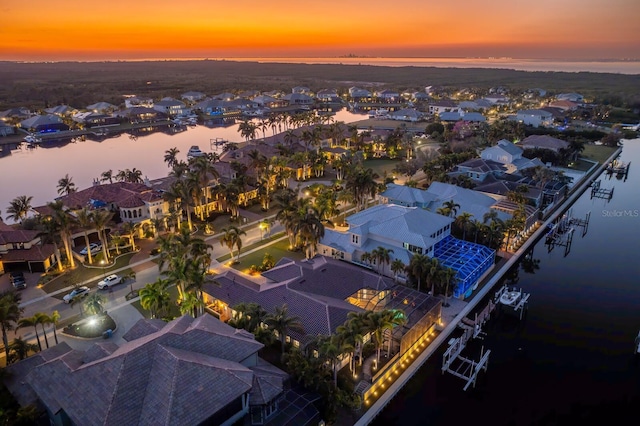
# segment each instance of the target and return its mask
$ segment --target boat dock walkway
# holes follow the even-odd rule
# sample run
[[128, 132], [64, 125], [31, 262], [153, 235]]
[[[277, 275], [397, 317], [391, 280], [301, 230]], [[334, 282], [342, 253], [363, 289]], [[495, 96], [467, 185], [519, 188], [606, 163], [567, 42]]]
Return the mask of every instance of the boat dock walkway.
[[392, 383], [384, 394], [378, 399], [370, 407], [354, 425], [363, 426], [370, 424], [375, 418], [400, 391], [404, 386], [417, 372], [422, 366], [436, 351], [441, 345], [446, 344], [452, 332], [457, 328], [459, 323], [491, 292], [493, 288], [516, 263], [538, 240], [554, 221], [574, 204], [579, 197], [588, 189], [592, 181], [591, 176], [599, 176], [605, 169], [609, 163], [620, 154], [623, 148], [618, 148], [610, 158], [596, 169], [593, 174], [585, 177], [581, 185], [576, 188], [563, 203], [551, 213], [545, 221], [523, 245], [518, 249], [514, 255], [503, 263], [496, 265], [497, 271], [489, 276], [475, 295], [459, 313], [455, 316], [406, 370]]

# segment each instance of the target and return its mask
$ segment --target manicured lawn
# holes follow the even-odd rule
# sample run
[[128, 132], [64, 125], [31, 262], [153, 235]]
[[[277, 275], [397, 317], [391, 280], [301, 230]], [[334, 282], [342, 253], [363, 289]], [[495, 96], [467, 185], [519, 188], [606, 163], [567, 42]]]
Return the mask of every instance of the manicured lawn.
[[401, 159], [373, 159], [364, 161], [364, 168], [372, 168], [374, 172], [378, 174], [381, 180], [384, 175], [385, 169], [389, 175], [393, 174], [392, 170], [403, 160]]
[[592, 160], [597, 161], [601, 164], [607, 161], [608, 159], [617, 148], [600, 145], [591, 145], [589, 144], [584, 146], [584, 150], [581, 154], [581, 156]]
[[[176, 303], [178, 296], [178, 290], [176, 286], [172, 286], [167, 289], [170, 296], [171, 302], [169, 306], [168, 318], [175, 318], [181, 316], [179, 309]], [[150, 318], [150, 312], [142, 307], [139, 299], [131, 303], [131, 306], [135, 307], [146, 319]]]
[[269, 253], [274, 259], [276, 263], [285, 256], [294, 260], [300, 260], [304, 259], [304, 253], [300, 252], [293, 252], [288, 250], [289, 244], [288, 239], [286, 238], [281, 241], [276, 242], [256, 251], [240, 257], [240, 263], [233, 265], [233, 268], [248, 273], [251, 265], [261, 266], [265, 253]]
[[[45, 292], [49, 293], [89, 280], [93, 279], [97, 282], [104, 276], [109, 275], [114, 270], [127, 266], [135, 253], [131, 252], [120, 256], [113, 265], [107, 266], [105, 268], [97, 267], [90, 268], [78, 263], [76, 269], [58, 275], [52, 270], [53, 279], [46, 281], [48, 276], [41, 277], [40, 282], [43, 282], [42, 288]], [[126, 270], [119, 273], [121, 275], [125, 275], [130, 271]], [[58, 297], [62, 298], [63, 294]]]
[[[251, 250], [259, 247], [271, 241], [275, 241], [285, 235], [281, 232], [272, 235], [263, 239], [263, 240], [247, 246], [242, 247], [240, 258], [242, 262], [243, 253], [246, 253]], [[217, 258], [216, 260], [222, 263], [227, 261], [231, 258], [229, 253]], [[234, 248], [234, 258], [237, 254], [237, 252]]]

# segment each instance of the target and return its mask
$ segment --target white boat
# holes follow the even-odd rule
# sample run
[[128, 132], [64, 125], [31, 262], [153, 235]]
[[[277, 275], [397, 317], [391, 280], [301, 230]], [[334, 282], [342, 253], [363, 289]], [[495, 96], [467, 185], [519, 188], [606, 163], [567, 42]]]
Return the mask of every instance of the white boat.
[[33, 135], [27, 135], [24, 139], [24, 141], [30, 144], [34, 144], [42, 142], [42, 139]]
[[521, 292], [516, 290], [511, 290], [505, 291], [500, 297], [499, 301], [503, 304], [509, 306], [514, 306], [517, 302], [521, 296]]
[[187, 159], [190, 159], [200, 157], [205, 155], [205, 153], [201, 151], [199, 147], [197, 146], [191, 146], [187, 154]]

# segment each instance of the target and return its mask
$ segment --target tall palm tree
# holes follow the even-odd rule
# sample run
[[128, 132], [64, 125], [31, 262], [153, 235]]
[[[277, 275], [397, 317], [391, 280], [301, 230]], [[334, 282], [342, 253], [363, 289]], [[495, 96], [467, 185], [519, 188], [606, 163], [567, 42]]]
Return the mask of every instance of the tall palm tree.
[[431, 265], [430, 258], [424, 254], [415, 253], [411, 258], [408, 266], [408, 270], [418, 281], [417, 289], [420, 293], [422, 278], [426, 275], [429, 270]]
[[466, 212], [464, 212], [459, 215], [456, 218], [454, 223], [462, 230], [462, 239], [465, 240], [466, 234], [467, 228], [468, 230], [470, 223], [471, 225], [471, 219], [473, 216], [473, 214]]
[[451, 200], [448, 201], [444, 202], [442, 206], [443, 211], [446, 212], [445, 216], [455, 217], [460, 207], [460, 205]]
[[298, 316], [290, 316], [288, 312], [288, 308], [286, 304], [281, 307], [275, 307], [275, 312], [266, 316], [264, 321], [267, 326], [278, 333], [281, 344], [282, 355], [285, 353], [285, 340], [286, 336], [289, 331], [296, 331], [303, 332], [304, 330], [302, 324]]
[[136, 233], [139, 233], [140, 227], [140, 223], [124, 222], [122, 225], [123, 236], [127, 237], [132, 250], [134, 251], [138, 250], [135, 244], [135, 237]]
[[108, 181], [111, 185], [113, 182], [113, 178], [114, 178], [112, 169], [109, 169], [109, 170], [102, 172], [100, 177], [100, 181], [102, 182], [106, 182]]
[[389, 265], [391, 261], [391, 253], [393, 253], [393, 249], [388, 249], [379, 245], [372, 253], [376, 260], [377, 264], [378, 273], [381, 274], [381, 268], [384, 273], [384, 265]]
[[309, 207], [306, 212], [299, 215], [296, 219], [293, 230], [296, 237], [302, 241], [305, 252], [306, 258], [309, 259], [313, 257], [317, 248], [317, 244], [324, 235], [325, 229], [319, 214], [315, 208]]
[[37, 344], [39, 351], [43, 350], [37, 326], [39, 323], [37, 317], [33, 316], [29, 317], [23, 318], [18, 321], [16, 329], [20, 328], [33, 327], [36, 335], [37, 340]]
[[393, 329], [392, 328], [397, 325], [394, 319], [398, 312], [388, 311], [368, 311], [365, 320], [365, 329], [371, 333], [376, 349], [376, 366], [379, 366], [380, 360], [380, 355], [384, 342], [385, 331]]
[[60, 319], [60, 315], [59, 311], [55, 310], [54, 310], [50, 316], [49, 319], [49, 323], [53, 325], [54, 338], [56, 343], [57, 345], [58, 343], [57, 330], [57, 326]]
[[375, 180], [380, 176], [370, 168], [365, 169], [359, 166], [358, 166], [347, 174], [345, 186], [352, 194], [356, 205], [356, 211], [364, 210], [369, 197], [374, 197], [377, 191], [378, 186]]
[[145, 309], [150, 311], [151, 318], [156, 318], [158, 314], [162, 313], [169, 305], [171, 299], [169, 294], [167, 291], [168, 281], [160, 278], [156, 282], [145, 284], [145, 287], [141, 289], [139, 293], [141, 306]]
[[88, 263], [91, 265], [93, 262], [93, 255], [90, 249], [90, 244], [88, 234], [88, 230], [93, 228], [93, 223], [92, 212], [86, 207], [76, 212], [76, 218], [78, 225], [82, 228], [84, 236], [85, 242], [85, 246], [87, 249], [87, 253]]
[[446, 285], [445, 290], [445, 302], [442, 306], [448, 307], [449, 288], [451, 284], [455, 279], [456, 273], [456, 271], [451, 268], [445, 268], [442, 272], [442, 277], [445, 284]]
[[435, 291], [436, 285], [440, 276], [441, 266], [439, 260], [436, 258], [431, 258], [427, 272], [426, 278], [428, 283], [431, 284], [431, 295], [435, 297]]
[[192, 164], [191, 164], [195, 179], [199, 186], [204, 197], [204, 201], [200, 206], [200, 219], [204, 221], [205, 214], [208, 215], [208, 209], [210, 194], [210, 182], [212, 179], [216, 180], [220, 177], [218, 172], [214, 165], [216, 157], [203, 156], [195, 158]]
[[23, 221], [31, 210], [32, 209], [31, 202], [33, 198], [32, 196], [27, 196], [23, 195], [15, 198], [11, 201], [9, 206], [6, 210], [7, 214], [7, 219], [9, 219], [22, 223]]
[[95, 210], [92, 215], [93, 224], [95, 228], [98, 232], [98, 236], [102, 246], [104, 260], [107, 262], [109, 261], [109, 256], [107, 240], [106, 233], [106, 229], [114, 214], [106, 210]]
[[7, 332], [13, 330], [16, 324], [17, 324], [24, 309], [20, 307], [21, 295], [13, 290], [0, 293], [0, 327], [2, 331], [3, 344], [4, 344], [6, 357], [9, 358], [9, 346]]
[[338, 367], [344, 353], [346, 352], [350, 352], [354, 349], [350, 344], [338, 335], [334, 335], [329, 338], [324, 340], [320, 346], [319, 349], [320, 356], [330, 363], [332, 367], [334, 386], [337, 386], [337, 379]]
[[76, 188], [75, 184], [67, 173], [64, 177], [58, 180], [57, 189], [57, 193], [60, 195], [67, 195], [76, 192]]
[[402, 261], [402, 260], [395, 258], [391, 263], [390, 267], [395, 276], [394, 279], [397, 283], [398, 280], [398, 274], [404, 270], [405, 270], [406, 266]]
[[236, 247], [238, 251], [237, 254], [236, 262], [239, 262], [240, 251], [242, 247], [242, 241], [241, 236], [246, 234], [246, 232], [233, 225], [229, 225], [231, 226], [226, 227], [221, 230], [224, 234], [220, 239], [220, 244], [224, 246], [225, 245], [227, 246], [230, 252], [231, 259], [233, 262], [233, 255], [234, 247]]
[[56, 261], [58, 272], [62, 272], [63, 268], [62, 259], [59, 247], [60, 240], [59, 225], [52, 217], [47, 215], [45, 216], [39, 217], [39, 226], [41, 231], [38, 235], [43, 238], [43, 243], [48, 243], [53, 244], [54, 250], [54, 256]]
[[45, 327], [45, 325], [49, 325], [50, 323], [50, 319], [48, 315], [44, 313], [38, 312], [34, 314], [33, 318], [35, 319], [36, 323], [40, 325], [42, 329], [42, 331], [45, 341], [46, 347], [49, 348], [49, 346], [47, 334]]
[[52, 211], [51, 218], [57, 223], [61, 240], [64, 246], [66, 256], [71, 268], [75, 269], [75, 260], [72, 254], [70, 240], [72, 230], [75, 223], [75, 218], [68, 214], [62, 201], [58, 200], [57, 201], [48, 203], [48, 205]]
[[178, 162], [177, 155], [180, 152], [176, 146], [165, 151], [164, 160], [164, 161], [170, 169], [171, 168]]

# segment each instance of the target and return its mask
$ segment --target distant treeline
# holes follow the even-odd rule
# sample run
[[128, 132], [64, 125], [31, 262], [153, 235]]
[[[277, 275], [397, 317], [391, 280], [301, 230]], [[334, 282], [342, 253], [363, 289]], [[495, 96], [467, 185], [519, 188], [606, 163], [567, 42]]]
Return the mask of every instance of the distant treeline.
[[199, 91], [208, 94], [246, 90], [282, 90], [289, 93], [293, 86], [303, 85], [315, 90], [332, 87], [344, 90], [350, 86], [382, 87], [398, 90], [421, 90], [430, 85], [455, 88], [472, 88], [485, 89], [500, 86], [519, 91], [534, 88], [544, 88], [548, 93], [577, 92], [594, 99], [598, 103], [635, 109], [640, 108], [640, 75], [605, 74], [601, 73], [533, 72], [498, 69], [475, 69], [420, 67], [389, 67], [362, 65], [293, 64], [203, 60], [197, 61], [101, 62], [19, 63], [0, 61], [0, 110], [17, 106], [24, 106], [37, 109], [64, 103], [79, 108], [100, 101], [121, 104], [124, 94], [134, 94], [159, 99], [166, 96], [177, 97], [185, 91]]

